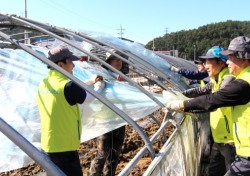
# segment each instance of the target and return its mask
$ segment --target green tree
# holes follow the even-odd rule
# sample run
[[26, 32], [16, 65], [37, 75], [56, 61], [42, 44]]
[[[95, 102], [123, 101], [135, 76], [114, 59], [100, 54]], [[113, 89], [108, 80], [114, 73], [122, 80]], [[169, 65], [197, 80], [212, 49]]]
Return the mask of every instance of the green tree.
[[[199, 28], [191, 30], [183, 30], [176, 32], [171, 33], [167, 33], [163, 36], [154, 39], [155, 51], [159, 50], [169, 50], [176, 49], [179, 53], [179, 57], [184, 58], [188, 60], [193, 60], [194, 56], [194, 44], [196, 47], [196, 56], [204, 55], [208, 49], [215, 45], [220, 45], [226, 48], [228, 47], [230, 41], [234, 38], [240, 35], [245, 35], [250, 37], [250, 21], [235, 21], [229, 20], [225, 22], [213, 23], [199, 27]], [[145, 47], [151, 50], [153, 45], [153, 40], [148, 42]]]

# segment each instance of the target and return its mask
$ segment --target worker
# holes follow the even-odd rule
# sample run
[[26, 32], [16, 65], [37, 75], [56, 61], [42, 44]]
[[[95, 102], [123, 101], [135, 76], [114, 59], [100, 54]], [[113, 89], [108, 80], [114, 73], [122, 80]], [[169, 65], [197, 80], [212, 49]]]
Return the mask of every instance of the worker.
[[225, 87], [220, 89], [212, 94], [204, 95], [188, 100], [183, 101], [179, 100], [169, 102], [167, 105], [167, 109], [174, 111], [181, 111], [188, 112], [194, 110], [203, 110], [212, 111], [218, 108], [232, 106], [233, 132], [234, 136], [234, 140], [236, 151], [236, 156], [234, 161], [231, 165], [225, 176], [237, 176], [235, 175], [250, 176], [250, 136], [249, 138], [250, 130], [250, 73], [250, 39], [245, 36], [239, 36], [230, 41], [229, 45], [228, 50], [222, 51], [221, 54], [226, 55], [230, 58], [227, 61], [229, 72], [234, 75], [236, 79], [228, 83]]

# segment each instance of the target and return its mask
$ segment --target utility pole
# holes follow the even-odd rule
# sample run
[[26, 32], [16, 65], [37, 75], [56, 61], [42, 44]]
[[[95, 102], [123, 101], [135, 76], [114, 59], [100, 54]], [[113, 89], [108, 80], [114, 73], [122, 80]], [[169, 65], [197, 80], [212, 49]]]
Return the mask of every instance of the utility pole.
[[119, 29], [116, 29], [121, 32], [118, 32], [118, 36], [119, 34], [121, 39], [123, 37], [121, 36], [125, 33], [122, 32], [126, 29], [122, 28], [122, 26], [121, 24]]
[[[28, 33], [28, 31], [24, 30], [24, 37], [25, 41], [24, 39], [25, 44], [29, 44]], [[27, 0], [25, 0], [25, 18], [27, 18]]]
[[27, 0], [25, 0], [25, 18], [27, 18]]
[[194, 45], [194, 60], [196, 60], [196, 45]]
[[173, 56], [175, 56], [175, 48], [173, 44], [173, 51], [172, 49], [173, 53]]
[[154, 40], [153, 38], [153, 43], [152, 48], [154, 52], [155, 49]]
[[166, 26], [165, 30], [165, 34], [168, 34], [168, 28]]

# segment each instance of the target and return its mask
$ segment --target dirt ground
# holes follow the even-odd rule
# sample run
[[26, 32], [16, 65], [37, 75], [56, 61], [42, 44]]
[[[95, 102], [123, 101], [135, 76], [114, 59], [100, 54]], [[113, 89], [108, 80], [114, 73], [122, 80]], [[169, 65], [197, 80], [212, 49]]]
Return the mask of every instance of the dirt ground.
[[[119, 164], [116, 171], [116, 175], [120, 173], [122, 170], [136, 154], [144, 145], [144, 142], [138, 133], [128, 124], [126, 127], [126, 133], [125, 140], [123, 145], [122, 154], [121, 153]], [[96, 152], [96, 148], [95, 139], [87, 141], [81, 144], [79, 151], [81, 163], [83, 169], [84, 175], [86, 175], [92, 159], [94, 158]], [[0, 173], [0, 176], [34, 176], [44, 171], [40, 166], [34, 163], [23, 168], [3, 173]], [[146, 169], [151, 162], [150, 155], [149, 157], [149, 152], [146, 152], [142, 159], [138, 163], [134, 169], [130, 172], [129, 176], [142, 176]], [[148, 136], [152, 136], [159, 128], [159, 127], [150, 117], [146, 117], [138, 122], [138, 123], [144, 130]], [[155, 141], [153, 146], [157, 154], [160, 149], [162, 145], [163, 136], [161, 135], [159, 139]], [[158, 120], [162, 121], [164, 114], [161, 110], [153, 114]], [[175, 128], [172, 126], [168, 126], [165, 131], [165, 135], [169, 136]]]

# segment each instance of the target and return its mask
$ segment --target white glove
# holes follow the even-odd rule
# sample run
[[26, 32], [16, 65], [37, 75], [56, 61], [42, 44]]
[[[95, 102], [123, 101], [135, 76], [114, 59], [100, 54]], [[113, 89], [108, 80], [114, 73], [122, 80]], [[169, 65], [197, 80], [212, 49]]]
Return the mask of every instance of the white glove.
[[171, 66], [170, 69], [171, 71], [178, 72], [179, 70], [179, 69], [173, 66]]
[[103, 77], [95, 74], [96, 75], [93, 75], [87, 80], [83, 82], [88, 85], [92, 85], [96, 83], [98, 81], [103, 80]]
[[104, 89], [105, 87], [105, 82], [103, 81], [97, 81], [94, 85], [94, 89], [96, 90], [100, 89]]
[[167, 109], [169, 109], [171, 111], [182, 111], [183, 110], [180, 106], [181, 102], [182, 103], [184, 102], [181, 100], [175, 100], [173, 101], [172, 101], [166, 104], [168, 105], [166, 105]]

